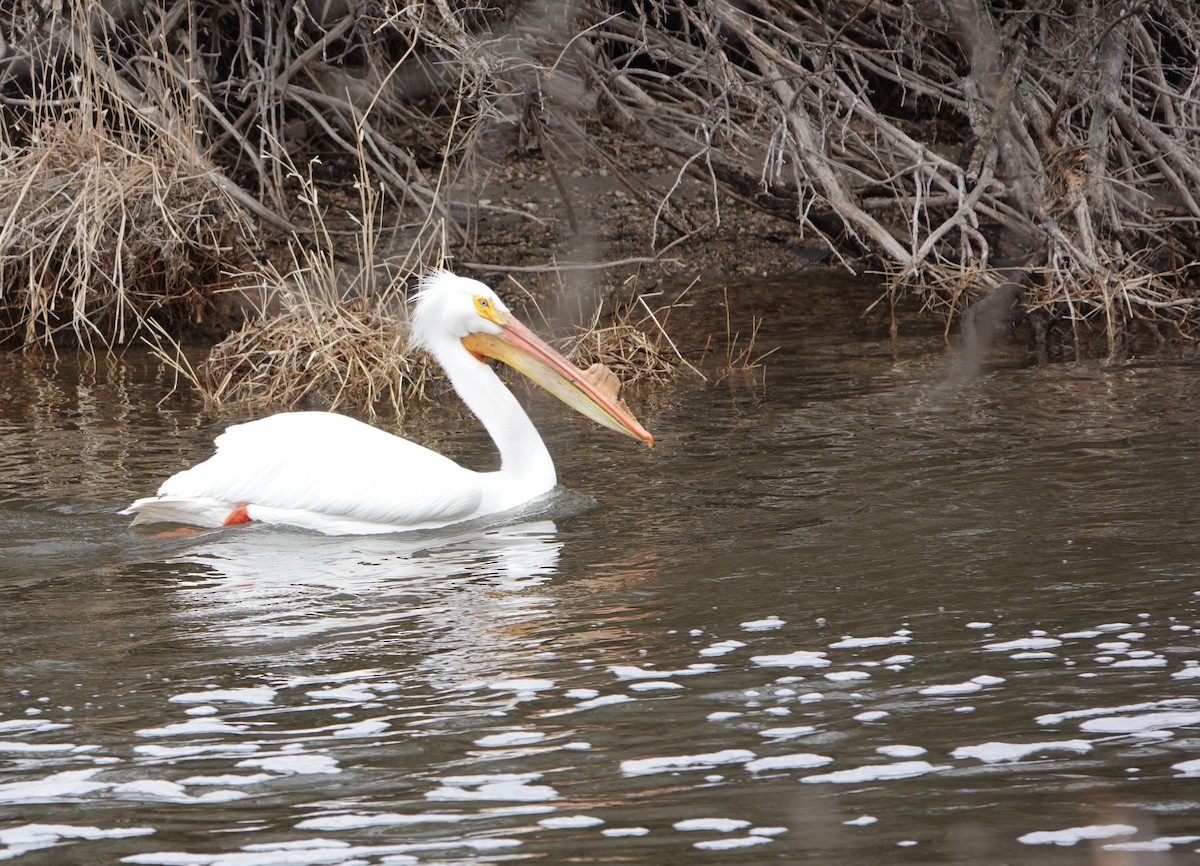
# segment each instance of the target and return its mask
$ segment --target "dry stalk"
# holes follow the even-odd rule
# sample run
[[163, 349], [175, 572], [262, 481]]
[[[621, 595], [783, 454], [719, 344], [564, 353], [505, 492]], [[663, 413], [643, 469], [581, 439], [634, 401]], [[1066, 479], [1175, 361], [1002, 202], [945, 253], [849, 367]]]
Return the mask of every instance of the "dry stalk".
[[190, 103], [169, 81], [158, 77], [150, 81], [160, 96], [153, 116], [133, 108], [94, 43], [80, 32], [77, 22], [86, 20], [88, 3], [73, 0], [64, 11], [55, 6], [49, 18], [82, 61], [77, 75], [48, 63], [35, 69], [39, 110], [0, 130], [0, 335], [0, 341], [53, 350], [61, 342], [110, 347], [127, 341], [153, 317], [178, 323], [202, 319], [211, 310], [210, 290], [223, 284], [222, 267], [244, 256], [250, 231], [237, 206], [227, 197], [221, 173], [197, 148], [189, 132], [195, 120]]
[[635, 294], [632, 299], [616, 305], [611, 315], [605, 320], [602, 306], [598, 305], [587, 323], [576, 328], [576, 333], [559, 342], [564, 355], [582, 368], [598, 362], [612, 369], [625, 384], [646, 381], [661, 383], [673, 381], [685, 371], [706, 380], [703, 373], [685, 358], [665, 328], [672, 310], [682, 302], [690, 287], [674, 298], [654, 308], [647, 300], [661, 298], [660, 294]]
[[212, 405], [242, 403], [284, 410], [309, 405], [326, 408], [353, 407], [372, 416], [383, 406], [399, 417], [410, 400], [423, 398], [430, 374], [424, 354], [408, 352], [405, 286], [432, 252], [414, 243], [403, 256], [380, 257], [380, 193], [376, 187], [359, 180], [359, 213], [355, 216], [356, 264], [342, 264], [310, 166], [306, 175], [289, 166], [286, 175], [300, 187], [316, 246], [290, 242], [283, 266], [270, 262], [257, 270], [237, 275], [235, 290], [253, 301], [256, 314], [243, 327], [215, 346], [198, 370], [186, 375]]
[[1200, 123], [1200, 7], [1159, 0], [1122, 4], [1093, 0], [1048, 0], [1016, 6], [984, 0], [865, 0], [836, 4], [807, 0], [772, 2], [653, 0], [614, 20], [597, 10], [593, 49], [581, 65], [617, 122], [674, 154], [688, 170], [796, 223], [843, 259], [866, 252], [881, 260], [894, 285], [924, 294], [931, 306], [957, 316], [990, 293], [1023, 285], [1031, 304], [1024, 311], [1068, 322], [1085, 310], [1103, 310], [1106, 328], [1119, 332], [1149, 317], [1200, 319], [1193, 286], [1200, 264], [1200, 139], [1193, 133]]

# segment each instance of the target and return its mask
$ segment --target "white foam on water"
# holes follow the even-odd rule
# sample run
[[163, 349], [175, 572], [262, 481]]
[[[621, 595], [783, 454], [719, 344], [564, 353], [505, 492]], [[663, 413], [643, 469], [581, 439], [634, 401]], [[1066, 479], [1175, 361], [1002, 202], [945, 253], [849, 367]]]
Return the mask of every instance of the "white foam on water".
[[1026, 652], [1020, 652], [1011, 654], [1011, 658], [1018, 661], [1041, 660], [1058, 658], [1057, 654], [1044, 651], [1028, 651]]
[[103, 829], [95, 827], [60, 824], [42, 824], [37, 823], [0, 829], [0, 860], [14, 859], [32, 851], [53, 847], [63, 842], [86, 841], [144, 836], [153, 834], [155, 829], [134, 827], [127, 828]]
[[990, 652], [1001, 652], [1050, 649], [1062, 646], [1063, 641], [1057, 638], [1041, 637], [1030, 637], [986, 644], [982, 645], [983, 650]]
[[812, 783], [854, 784], [912, 778], [934, 772], [950, 769], [949, 765], [934, 765], [924, 761], [904, 761], [889, 764], [871, 765], [801, 778], [801, 782]]
[[181, 803], [223, 803], [244, 799], [251, 795], [243, 791], [220, 789], [206, 792], [197, 796], [190, 795], [182, 784], [165, 780], [144, 779], [118, 784], [112, 787], [110, 794], [119, 799], [140, 802], [151, 801]]
[[579, 702], [574, 709], [579, 710], [584, 710], [617, 704], [625, 703], [635, 700], [631, 697], [623, 694], [613, 694], [600, 696], [592, 699]]
[[751, 822], [746, 820], [725, 818], [695, 818], [678, 821], [673, 824], [674, 829], [681, 832], [704, 831], [729, 832], [751, 826]]
[[110, 783], [90, 781], [92, 777], [101, 771], [98, 767], [92, 769], [65, 771], [52, 774], [42, 779], [36, 780], [0, 784], [0, 803], [41, 803], [76, 799], [111, 787]]
[[706, 719], [710, 721], [722, 721], [746, 715], [745, 713], [737, 711], [715, 711], [706, 715]]
[[1095, 630], [1102, 632], [1124, 631], [1133, 628], [1133, 624], [1119, 622], [1117, 623], [1112, 623], [1102, 624], [1094, 626]]
[[302, 820], [295, 825], [297, 829], [323, 831], [342, 831], [384, 826], [404, 826], [420, 824], [453, 824], [476, 820], [511, 816], [543, 814], [554, 811], [555, 807], [547, 805], [523, 805], [503, 807], [468, 813], [430, 812], [409, 814], [399, 813], [362, 813], [320, 816]]
[[512, 678], [493, 681], [487, 684], [488, 689], [496, 691], [529, 692], [545, 691], [553, 688], [556, 684], [552, 680], [532, 678]]
[[749, 631], [765, 631], [779, 629], [787, 622], [774, 615], [771, 615], [763, 619], [747, 621], [740, 623], [740, 627], [744, 630]]
[[889, 665], [900, 665], [912, 663], [915, 659], [915, 656], [908, 654], [895, 654], [883, 660], [882, 664]]
[[1070, 828], [1056, 831], [1035, 831], [1018, 837], [1019, 842], [1029, 845], [1050, 844], [1067, 847], [1072, 846], [1081, 841], [1110, 838], [1114, 836], [1135, 834], [1138, 829], [1130, 825], [1120, 824], [1109, 824], [1107, 825], [1094, 825]]
[[829, 667], [832, 663], [826, 657], [826, 652], [802, 651], [797, 651], [792, 653], [779, 655], [768, 655], [752, 656], [750, 660], [753, 664], [763, 667], [811, 667], [816, 668]]
[[1121, 714], [1126, 713], [1195, 706], [1200, 702], [1192, 698], [1177, 698], [1151, 702], [1147, 702], [1109, 707], [1090, 708], [1047, 714], [1035, 717], [1035, 721], [1041, 725], [1056, 725], [1069, 720]]
[[517, 730], [484, 736], [474, 741], [475, 745], [487, 748], [525, 745], [540, 742], [546, 738], [543, 732]]
[[0, 741], [0, 753], [17, 754], [35, 754], [76, 751], [79, 747], [75, 744], [63, 743], [36, 744], [13, 741]]
[[513, 802], [540, 802], [558, 799], [560, 795], [554, 788], [546, 785], [531, 785], [522, 780], [500, 780], [486, 782], [473, 786], [461, 787], [448, 784], [425, 793], [426, 799], [434, 801], [490, 801]]
[[278, 692], [275, 688], [265, 687], [246, 687], [248, 688], [216, 689], [185, 693], [173, 696], [168, 699], [168, 703], [200, 704], [217, 703], [232, 703], [262, 706], [272, 704]]
[[231, 724], [215, 718], [194, 718], [181, 722], [153, 728], [146, 728], [135, 731], [136, 736], [149, 738], [156, 737], [197, 736], [204, 736], [216, 734], [236, 734], [245, 732], [250, 726], [243, 724]]
[[1170, 851], [1175, 845], [1189, 845], [1200, 841], [1200, 836], [1171, 836], [1169, 837], [1158, 837], [1152, 840], [1133, 841], [1116, 843], [1107, 843], [1101, 846], [1102, 850], [1124, 852], [1163, 852]]
[[247, 759], [237, 762], [236, 767], [255, 767], [282, 775], [337, 774], [342, 772], [336, 759], [329, 755], [308, 753], [291, 754]]
[[869, 679], [871, 676], [869, 672], [858, 670], [840, 671], [828, 672], [823, 675], [826, 679], [835, 682], [846, 682]]
[[1148, 740], [1158, 739], [1163, 740], [1172, 739], [1175, 735], [1173, 731], [1167, 730], [1151, 730], [1149, 731], [1140, 731], [1129, 735], [1136, 738]]
[[833, 759], [827, 756], [811, 753], [794, 753], [784, 755], [764, 757], [745, 763], [745, 768], [753, 773], [767, 772], [777, 770], [804, 769], [811, 769], [832, 763]]
[[693, 847], [703, 850], [723, 851], [746, 847], [773, 842], [772, 838], [760, 835], [749, 835], [744, 837], [738, 837], [709, 840], [694, 843]]
[[543, 774], [539, 772], [527, 772], [525, 773], [493, 773], [458, 775], [441, 777], [436, 780], [455, 787], [468, 787], [495, 782], [523, 782], [535, 781], [542, 778]]
[[1091, 732], [1110, 734], [1127, 734], [1163, 730], [1200, 724], [1200, 712], [1166, 711], [1137, 714], [1130, 716], [1114, 716], [1088, 719], [1081, 723], [1080, 729]]
[[1156, 656], [1148, 658], [1130, 658], [1114, 662], [1110, 667], [1117, 668], [1151, 668], [1166, 667], [1168, 663], [1166, 657]]
[[855, 637], [845, 636], [841, 639], [829, 645], [831, 649], [864, 648], [911, 642], [911, 636], [897, 634], [890, 636]]
[[1082, 631], [1067, 632], [1059, 634], [1059, 637], [1063, 639], [1088, 639], [1100, 636], [1102, 632], [1095, 630], [1080, 630]]
[[258, 752], [259, 748], [256, 744], [242, 743], [226, 743], [224, 744], [203, 744], [168, 746], [156, 744], [140, 745], [134, 746], [133, 751], [138, 754], [154, 758], [170, 759], [182, 757], [189, 757], [210, 753], [233, 754], [249, 754]]
[[489, 852], [522, 845], [519, 840], [500, 838], [479, 838], [440, 842], [353, 846], [340, 840], [313, 839], [291, 842], [251, 844], [236, 852], [217, 854], [195, 854], [184, 852], [159, 852], [133, 855], [122, 858], [122, 862], [147, 866], [322, 866], [326, 864], [364, 864], [374, 860], [394, 866], [415, 866], [419, 861], [408, 853], [416, 851], [434, 851], [449, 848], [466, 848], [476, 851]]
[[878, 753], [889, 757], [902, 758], [907, 758], [916, 757], [926, 753], [928, 751], [922, 747], [912, 745], [896, 744], [879, 746], [874, 750]]
[[572, 815], [568, 816], [555, 816], [542, 819], [536, 823], [547, 829], [576, 829], [597, 826], [605, 823], [603, 819], [585, 815]]
[[468, 819], [467, 815], [455, 813], [433, 813], [411, 814], [379, 813], [375, 814], [353, 814], [319, 817], [302, 820], [295, 825], [297, 829], [324, 831], [340, 831], [362, 829], [383, 826], [403, 826], [426, 823], [458, 823]]
[[573, 688], [568, 690], [564, 693], [566, 697], [576, 700], [582, 700], [594, 698], [601, 694], [598, 690], [590, 688]]
[[994, 623], [985, 621], [974, 621], [966, 623], [965, 627], [971, 629], [976, 629], [980, 630], [993, 627]]
[[367, 737], [374, 737], [390, 729], [391, 725], [386, 721], [375, 719], [370, 719], [352, 723], [335, 726], [331, 736], [342, 738]]
[[989, 675], [980, 675], [961, 683], [935, 685], [926, 687], [919, 690], [919, 694], [930, 696], [968, 694], [980, 691], [987, 686], [998, 685], [1007, 682], [1005, 678]]
[[970, 682], [961, 682], [963, 683], [933, 685], [925, 687], [919, 690], [919, 694], [927, 696], [951, 696], [974, 693], [982, 690], [983, 686], [979, 684]]
[[1082, 754], [1092, 751], [1092, 744], [1087, 740], [1074, 739], [1070, 740], [1015, 744], [1003, 742], [989, 742], [973, 746], [958, 747], [951, 752], [952, 758], [975, 758], [986, 763], [1015, 762], [1030, 756], [1050, 751], [1065, 751]]
[[1171, 765], [1171, 769], [1176, 770], [1178, 775], [1184, 777], [1200, 777], [1200, 759], [1194, 759], [1177, 763]]
[[705, 769], [725, 764], [743, 764], [755, 759], [755, 754], [751, 751], [739, 749], [729, 749], [716, 752], [688, 755], [657, 757], [621, 761], [620, 768], [625, 775], [644, 775], [654, 773]]
[[723, 640], [699, 650], [698, 654], [706, 657], [723, 656], [747, 645], [744, 642], [736, 640]]
[[876, 817], [868, 815], [864, 815], [860, 817], [841, 822], [845, 825], [850, 826], [868, 826], [877, 823], [878, 819]]
[[781, 740], [791, 739], [810, 734], [815, 733], [817, 729], [812, 726], [802, 725], [804, 726], [778, 727], [766, 729], [759, 731], [759, 736]]
[[305, 691], [306, 696], [321, 701], [356, 703], [372, 702], [379, 698], [376, 694], [363, 685], [344, 685], [335, 687], [329, 687], [317, 690]]
[[639, 827], [622, 827], [620, 828], [608, 828], [600, 831], [601, 835], [614, 838], [627, 837], [635, 837], [649, 835], [649, 828]]
[[667, 680], [642, 680], [631, 684], [628, 688], [632, 691], [655, 691], [680, 690], [684, 687], [677, 683]]
[[192, 776], [179, 780], [180, 785], [225, 786], [250, 785], [258, 784], [276, 779], [278, 776], [270, 774], [260, 773], [251, 775], [225, 774], [211, 776]]
[[881, 720], [891, 715], [886, 711], [875, 710], [877, 711], [864, 711], [853, 716], [854, 720], [867, 723]]
[[662, 670], [631, 665], [610, 665], [606, 669], [620, 680], [663, 680], [671, 677], [684, 676], [694, 676], [717, 669], [714, 663], [696, 663], [689, 665], [685, 668], [673, 670]]
[[32, 719], [13, 719], [15, 720], [0, 721], [0, 733], [6, 733], [18, 731], [22, 733], [41, 732], [65, 728], [70, 726], [64, 723], [56, 723], [44, 720]]

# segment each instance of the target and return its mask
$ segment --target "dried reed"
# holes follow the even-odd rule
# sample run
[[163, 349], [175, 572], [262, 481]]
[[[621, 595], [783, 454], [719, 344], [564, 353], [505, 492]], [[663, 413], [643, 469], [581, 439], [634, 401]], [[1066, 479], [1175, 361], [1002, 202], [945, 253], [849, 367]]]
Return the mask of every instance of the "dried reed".
[[214, 405], [243, 404], [289, 409], [308, 404], [325, 408], [352, 407], [373, 417], [381, 406], [400, 416], [409, 400], [423, 398], [430, 373], [425, 355], [408, 353], [405, 287], [429, 252], [414, 244], [404, 256], [378, 259], [380, 191], [369, 183], [358, 182], [359, 212], [355, 217], [356, 264], [344, 265], [326, 215], [310, 166], [306, 175], [289, 165], [286, 173], [301, 189], [300, 200], [307, 208], [314, 244], [289, 243], [283, 267], [271, 262], [236, 276], [234, 289], [251, 302], [256, 312], [243, 327], [215, 346], [197, 370], [179, 362], [180, 354], [159, 347], [158, 354], [170, 363]]
[[[193, 119], [188, 102], [162, 78], [146, 82], [158, 92], [152, 115], [133, 105], [127, 92], [107, 74], [95, 42], [81, 38], [74, 43], [80, 62], [70, 69], [49, 63], [36, 68], [37, 109], [0, 128], [0, 337], [0, 342], [17, 342], [29, 349], [64, 342], [110, 347], [128, 341], [152, 316], [179, 322], [199, 319], [210, 304], [209, 291], [223, 283], [222, 268], [242, 257], [249, 231], [239, 208], [229, 200], [222, 173], [200, 154], [191, 135]], [[63, 15], [86, 17], [86, 2], [74, 0]]]
[[657, 294], [635, 294], [629, 299], [617, 303], [606, 321], [603, 316], [603, 306], [598, 306], [589, 321], [559, 343], [564, 355], [583, 368], [598, 363], [611, 368], [625, 385], [644, 380], [661, 383], [672, 381], [683, 372], [689, 372], [706, 380], [704, 374], [686, 359], [666, 330], [665, 325], [673, 309], [680, 304], [691, 285], [672, 300], [653, 309], [647, 299], [662, 298]]

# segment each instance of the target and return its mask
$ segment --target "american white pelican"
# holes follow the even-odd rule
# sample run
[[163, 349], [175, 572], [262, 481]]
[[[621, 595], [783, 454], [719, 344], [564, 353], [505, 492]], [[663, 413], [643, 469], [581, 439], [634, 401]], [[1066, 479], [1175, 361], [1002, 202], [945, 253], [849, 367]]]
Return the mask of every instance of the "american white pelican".
[[654, 440], [616, 396], [615, 376], [600, 368], [613, 381], [579, 370], [512, 316], [498, 296], [482, 283], [439, 270], [423, 277], [411, 318], [412, 343], [425, 349], [442, 366], [456, 392], [489, 432], [501, 455], [501, 469], [487, 473], [470, 470], [435, 452], [345, 416], [326, 412], [288, 412], [230, 427], [215, 440], [217, 452], [207, 460], [166, 480], [154, 496], [137, 500], [122, 513], [134, 515], [133, 523], [168, 522], [214, 528], [252, 521], [301, 527], [329, 534], [364, 534], [435, 528], [513, 509], [551, 490], [557, 482], [553, 462], [538, 432], [518, 402], [484, 360], [485, 355], [514, 367], [578, 411], [601, 424], [652, 445]]

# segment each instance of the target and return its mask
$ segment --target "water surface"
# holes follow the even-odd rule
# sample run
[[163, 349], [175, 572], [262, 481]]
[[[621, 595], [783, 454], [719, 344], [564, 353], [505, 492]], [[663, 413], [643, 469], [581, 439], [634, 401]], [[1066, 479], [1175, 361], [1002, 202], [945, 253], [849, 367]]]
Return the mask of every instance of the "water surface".
[[[996, 366], [967, 382], [934, 334], [887, 340], [885, 323], [857, 317], [869, 295], [839, 286], [818, 318], [791, 309], [782, 290], [768, 310], [760, 345], [777, 345], [764, 386], [690, 386], [633, 395], [634, 408], [659, 444], [648, 451], [537, 401], [533, 408], [556, 456], [565, 490], [538, 509], [499, 524], [412, 536], [336, 538], [254, 527], [174, 541], [131, 530], [116, 511], [172, 472], [206, 456], [225, 419], [207, 415], [146, 358], [94, 365], [0, 357], [0, 644], [6, 673], [0, 696], [0, 857], [31, 864], [245, 864], [562, 862], [683, 863], [1191, 863], [1200, 844], [1200, 467], [1200, 367], [1185, 365]], [[450, 405], [411, 425], [414, 436], [476, 466], [493, 460], [485, 437]]]

